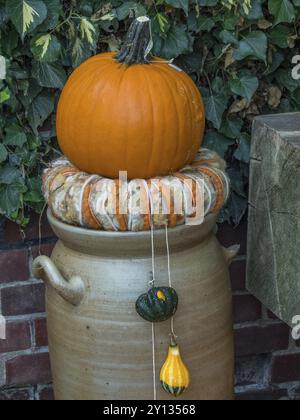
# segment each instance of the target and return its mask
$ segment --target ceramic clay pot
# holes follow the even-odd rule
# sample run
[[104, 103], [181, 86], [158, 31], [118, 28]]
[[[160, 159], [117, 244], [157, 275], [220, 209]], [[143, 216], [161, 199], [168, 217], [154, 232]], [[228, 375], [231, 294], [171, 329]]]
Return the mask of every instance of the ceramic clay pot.
[[[132, 233], [114, 233], [86, 230], [61, 223], [48, 213], [49, 220], [59, 239], [51, 258], [39, 257], [34, 261], [34, 275], [46, 281], [46, 301], [50, 354], [56, 400], [153, 400], [152, 324], [140, 318], [135, 309], [136, 299], [148, 290], [152, 268], [150, 232]], [[238, 250], [234, 247], [228, 250], [221, 247], [214, 235], [215, 217], [210, 215], [201, 226], [183, 226], [169, 230], [172, 283], [179, 296], [179, 306], [175, 318], [175, 327], [183, 358], [190, 371], [191, 385], [178, 400], [229, 400], [233, 398], [234, 357], [233, 342], [232, 305], [228, 266]], [[157, 399], [162, 400], [175, 399], [162, 389], [159, 380], [159, 371], [166, 358], [169, 344], [170, 321], [155, 324], [156, 379]], [[166, 240], [165, 230], [154, 233], [155, 248], [156, 286], [168, 286]]]

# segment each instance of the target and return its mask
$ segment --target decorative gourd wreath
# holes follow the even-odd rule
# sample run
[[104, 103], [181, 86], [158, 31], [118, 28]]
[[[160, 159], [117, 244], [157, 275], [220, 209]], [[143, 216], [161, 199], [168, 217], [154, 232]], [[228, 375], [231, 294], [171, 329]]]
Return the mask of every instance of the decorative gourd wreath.
[[[49, 168], [45, 170], [43, 178], [43, 189], [45, 197], [54, 216], [65, 223], [90, 229], [110, 231], [141, 231], [150, 230], [152, 223], [155, 230], [166, 226], [171, 227], [185, 224], [187, 219], [192, 218], [195, 212], [195, 202], [200, 188], [204, 188], [204, 217], [210, 213], [217, 213], [229, 196], [229, 181], [225, 171], [225, 162], [214, 152], [202, 148], [193, 163], [180, 171], [169, 176], [153, 178], [148, 180], [133, 180], [125, 182], [120, 193], [120, 180], [114, 180], [96, 175], [91, 175], [80, 171], [64, 158], [53, 162]], [[135, 204], [141, 200], [144, 201], [140, 208]], [[183, 203], [179, 209], [177, 203]]]

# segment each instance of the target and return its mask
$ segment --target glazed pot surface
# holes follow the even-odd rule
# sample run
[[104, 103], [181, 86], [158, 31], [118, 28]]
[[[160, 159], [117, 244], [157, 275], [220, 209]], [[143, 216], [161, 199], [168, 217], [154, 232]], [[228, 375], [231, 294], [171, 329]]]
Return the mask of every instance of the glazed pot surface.
[[[49, 343], [55, 395], [57, 400], [153, 400], [153, 384], [152, 324], [143, 320], [135, 311], [135, 300], [149, 289], [152, 267], [150, 232], [136, 233], [111, 233], [90, 231], [66, 225], [58, 221], [49, 213], [50, 223], [60, 239], [53, 252], [52, 262], [65, 279], [71, 279], [66, 288], [59, 284], [60, 280], [48, 280], [53, 274], [47, 274], [48, 282], [46, 295]], [[233, 398], [234, 359], [233, 342], [232, 305], [228, 266], [228, 256], [214, 236], [215, 217], [209, 216], [201, 226], [185, 226], [168, 230], [170, 249], [172, 285], [178, 293], [179, 304], [175, 319], [175, 328], [183, 359], [190, 372], [191, 385], [178, 400], [224, 400]], [[169, 344], [170, 321], [155, 324], [155, 336], [156, 382], [157, 398], [161, 400], [175, 399], [163, 390], [159, 382], [159, 371], [166, 358]], [[167, 254], [166, 249], [166, 231], [156, 231], [154, 236], [155, 250], [156, 286], [168, 286]], [[73, 282], [79, 292], [70, 304], [66, 299]]]

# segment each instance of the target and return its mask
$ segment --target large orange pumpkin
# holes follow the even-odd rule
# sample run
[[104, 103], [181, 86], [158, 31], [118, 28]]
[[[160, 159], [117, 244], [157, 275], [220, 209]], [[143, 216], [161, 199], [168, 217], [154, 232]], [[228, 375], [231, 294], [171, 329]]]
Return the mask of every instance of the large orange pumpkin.
[[100, 54], [89, 59], [73, 72], [63, 91], [59, 102], [57, 116], [57, 133], [60, 146], [64, 154], [81, 170], [116, 179], [121, 171], [128, 171], [128, 179], [145, 178], [168, 174], [181, 168], [193, 161], [202, 142], [205, 122], [204, 108], [200, 92], [190, 77], [184, 72], [160, 59], [147, 60], [151, 49], [151, 21], [145, 17], [135, 20], [129, 30], [126, 42], [120, 54], [110, 53]]

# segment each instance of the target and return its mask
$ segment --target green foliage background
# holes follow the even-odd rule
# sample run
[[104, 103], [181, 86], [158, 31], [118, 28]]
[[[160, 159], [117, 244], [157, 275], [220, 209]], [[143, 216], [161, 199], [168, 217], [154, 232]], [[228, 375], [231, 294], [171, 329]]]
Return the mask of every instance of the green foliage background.
[[119, 1], [82, 0], [0, 0], [0, 213], [23, 225], [27, 223], [28, 208], [41, 211], [43, 204], [41, 189], [41, 172], [47, 161], [56, 155], [55, 124], [55, 108], [61, 90], [69, 73], [84, 60], [97, 52], [118, 49], [133, 16], [148, 14], [153, 20], [154, 53], [168, 59], [176, 59], [176, 63], [191, 75], [201, 90], [206, 104], [207, 118], [206, 146], [214, 149], [227, 158], [233, 189], [232, 197], [222, 216], [223, 220], [231, 220], [237, 225], [246, 211], [251, 123], [255, 116], [262, 113], [300, 111], [300, 81], [292, 78], [292, 57], [300, 53], [297, 46], [299, 36], [300, 0], [252, 0], [249, 9], [249, 0], [172, 0]]

